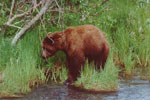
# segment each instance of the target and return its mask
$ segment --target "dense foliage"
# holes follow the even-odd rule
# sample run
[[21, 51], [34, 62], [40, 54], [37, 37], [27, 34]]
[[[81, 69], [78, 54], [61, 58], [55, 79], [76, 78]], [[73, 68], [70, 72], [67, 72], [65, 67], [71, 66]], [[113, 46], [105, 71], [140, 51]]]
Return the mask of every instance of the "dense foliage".
[[[11, 46], [11, 41], [14, 36], [20, 29], [5, 25], [9, 17], [9, 15], [11, 4], [10, 0], [0, 0], [0, 73], [5, 73], [4, 83], [0, 84], [0, 89], [5, 88], [5, 91], [2, 93], [12, 93], [25, 92], [29, 90], [29, 86], [33, 81], [33, 86], [38, 80], [42, 81], [39, 83], [44, 83], [45, 78], [43, 74], [43, 69], [47, 68], [54, 70], [51, 79], [55, 81], [64, 81], [64, 77], [66, 80], [66, 72], [63, 68], [61, 69], [56, 69], [52, 66], [65, 66], [65, 54], [61, 52], [57, 53], [54, 57], [49, 58], [48, 61], [45, 61], [40, 58], [41, 46], [40, 36], [44, 37], [47, 33], [45, 32], [51, 32], [60, 31], [64, 29], [69, 26], [74, 26], [86, 24], [92, 24], [100, 28], [106, 35], [111, 47], [111, 54], [110, 61], [107, 66], [115, 68], [115, 65], [119, 66], [120, 70], [128, 74], [132, 74], [136, 68], [140, 69], [137, 74], [143, 71], [142, 69], [146, 69], [145, 76], [148, 78], [150, 70], [150, 46], [148, 45], [150, 42], [150, 17], [149, 13], [150, 9], [150, 4], [149, 0], [78, 0], [60, 0], [58, 3], [61, 8], [64, 9], [63, 13], [59, 13], [56, 4], [53, 4], [54, 8], [52, 9], [55, 11], [48, 11], [43, 15], [42, 20], [37, 21], [35, 25], [32, 26], [18, 42], [16, 46]], [[29, 4], [27, 3], [22, 9], [25, 11], [29, 9]], [[39, 7], [36, 11], [31, 14], [31, 18], [37, 14], [40, 9]], [[26, 23], [19, 23], [18, 26], [22, 26]], [[116, 80], [118, 74], [113, 74], [115, 75], [114, 80]], [[118, 73], [117, 68], [113, 73]], [[17, 7], [13, 10], [17, 12]], [[14, 23], [18, 21], [20, 19], [16, 19]], [[80, 83], [82, 79], [79, 79], [79, 85]], [[111, 74], [109, 72], [108, 76]], [[83, 83], [87, 84], [85, 81]], [[82, 75], [85, 73], [84, 71]], [[113, 83], [117, 81], [111, 82]], [[21, 80], [24, 79], [24, 81]]]

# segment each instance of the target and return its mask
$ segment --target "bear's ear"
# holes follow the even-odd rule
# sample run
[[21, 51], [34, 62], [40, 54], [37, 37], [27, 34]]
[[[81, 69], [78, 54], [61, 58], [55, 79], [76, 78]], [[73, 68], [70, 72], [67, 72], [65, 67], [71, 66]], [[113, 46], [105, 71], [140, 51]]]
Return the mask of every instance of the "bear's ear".
[[53, 34], [52, 38], [55, 40], [56, 40], [62, 37], [62, 36], [61, 32], [57, 32]]
[[54, 44], [54, 40], [50, 37], [46, 37], [44, 41], [46, 41], [44, 42], [50, 44], [48, 43], [53, 44]]
[[54, 44], [55, 42], [59, 41], [62, 36], [61, 32], [56, 32], [52, 34], [51, 33], [47, 34], [47, 37], [45, 38], [45, 42], [49, 44], [50, 42], [50, 44]]

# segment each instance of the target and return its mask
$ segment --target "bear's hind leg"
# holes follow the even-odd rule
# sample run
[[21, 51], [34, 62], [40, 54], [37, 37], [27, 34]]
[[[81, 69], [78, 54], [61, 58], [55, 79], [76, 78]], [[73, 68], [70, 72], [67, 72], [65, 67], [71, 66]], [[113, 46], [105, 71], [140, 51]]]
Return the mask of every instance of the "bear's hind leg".
[[100, 68], [104, 69], [105, 64], [107, 60], [109, 53], [109, 48], [107, 47], [108, 48], [105, 47], [101, 53], [96, 57], [95, 62], [96, 68], [100, 70]]
[[102, 62], [101, 57], [96, 57], [94, 60], [94, 62], [96, 70], [100, 71], [100, 69], [102, 66]]

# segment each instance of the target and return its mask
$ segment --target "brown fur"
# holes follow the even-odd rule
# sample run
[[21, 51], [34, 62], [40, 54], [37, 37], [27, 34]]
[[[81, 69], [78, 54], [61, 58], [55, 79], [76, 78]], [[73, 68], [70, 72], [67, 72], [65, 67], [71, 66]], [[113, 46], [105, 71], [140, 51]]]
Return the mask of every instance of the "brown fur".
[[42, 45], [42, 57], [45, 58], [52, 56], [56, 51], [61, 50], [65, 52], [67, 56], [67, 67], [69, 72], [68, 75], [68, 80], [69, 82], [73, 82], [76, 81], [78, 76], [80, 75], [81, 67], [84, 66], [86, 58], [88, 58], [88, 60], [89, 62], [94, 61], [95, 65], [96, 65], [97, 69], [100, 69], [100, 65], [103, 68], [109, 53], [109, 45], [103, 32], [102, 32], [96, 27], [92, 25], [83, 25], [75, 27], [70, 27], [61, 32], [56, 32], [52, 34], [48, 34], [45, 38]]

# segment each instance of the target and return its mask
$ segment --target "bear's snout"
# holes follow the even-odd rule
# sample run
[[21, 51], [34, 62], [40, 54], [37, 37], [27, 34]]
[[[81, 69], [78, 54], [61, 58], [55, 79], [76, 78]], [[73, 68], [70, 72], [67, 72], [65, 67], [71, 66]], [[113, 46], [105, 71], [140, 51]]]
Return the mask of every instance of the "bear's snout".
[[41, 54], [41, 56], [40, 57], [44, 59], [46, 59], [46, 57]]
[[46, 59], [47, 58], [45, 53], [42, 52], [40, 57], [44, 59]]

